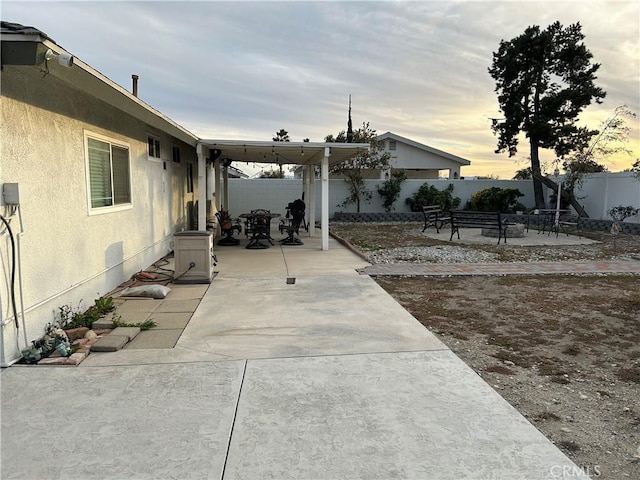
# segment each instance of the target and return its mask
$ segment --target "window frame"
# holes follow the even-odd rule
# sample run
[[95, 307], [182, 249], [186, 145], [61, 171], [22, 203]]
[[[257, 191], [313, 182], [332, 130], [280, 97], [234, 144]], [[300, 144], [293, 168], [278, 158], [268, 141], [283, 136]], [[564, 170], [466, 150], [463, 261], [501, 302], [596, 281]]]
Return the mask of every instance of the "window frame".
[[397, 141], [395, 140], [389, 140], [388, 150], [391, 151], [396, 151], [397, 149]]
[[[131, 159], [131, 148], [129, 143], [100, 134], [85, 130], [84, 133], [84, 142], [86, 189], [87, 206], [89, 215], [96, 215], [132, 209], [133, 207]], [[113, 184], [113, 166], [112, 162], [113, 154], [113, 147], [126, 150], [127, 154], [128, 188], [129, 202], [96, 207], [92, 206], [91, 173], [90, 168], [89, 139], [109, 144], [110, 160], [111, 188], [111, 198], [113, 203], [115, 195]]]
[[[155, 162], [160, 162], [162, 159], [161, 151], [162, 153], [160, 137], [152, 134], [147, 134], [147, 156], [148, 160]], [[153, 145], [153, 152], [151, 151]]]
[[176, 164], [180, 164], [181, 162], [181, 150], [179, 146], [174, 144], [172, 146], [172, 163]]

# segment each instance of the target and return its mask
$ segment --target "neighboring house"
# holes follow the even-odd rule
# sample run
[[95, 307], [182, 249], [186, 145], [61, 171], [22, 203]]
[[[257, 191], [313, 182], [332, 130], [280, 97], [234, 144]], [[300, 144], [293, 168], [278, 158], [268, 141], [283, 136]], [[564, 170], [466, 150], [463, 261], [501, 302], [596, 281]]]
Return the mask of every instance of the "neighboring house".
[[[470, 161], [465, 159], [417, 142], [390, 132], [378, 135], [377, 140], [384, 142], [384, 150], [390, 154], [390, 168], [404, 170], [408, 179], [436, 179], [441, 178], [460, 179], [460, 167], [470, 165]], [[448, 175], [442, 175], [440, 171], [447, 171]], [[380, 172], [384, 179], [387, 172]]]
[[[390, 169], [395, 170], [404, 170], [408, 179], [436, 179], [440, 178], [457, 179], [461, 178], [460, 170], [461, 166], [468, 166], [471, 162], [465, 159], [417, 142], [387, 131], [376, 138], [383, 143], [384, 151], [390, 153]], [[389, 170], [372, 169], [364, 172], [364, 178], [371, 179], [389, 179]], [[301, 170], [299, 167], [294, 173], [294, 178], [301, 178]], [[339, 174], [330, 176], [340, 178]]]
[[[6, 195], [0, 196], [0, 214], [9, 223], [13, 241], [5, 224], [0, 222], [0, 321], [2, 333], [0, 359], [3, 367], [17, 359], [25, 343], [43, 336], [45, 324], [53, 321], [55, 311], [66, 304], [75, 310], [88, 308], [99, 297], [170, 252], [174, 232], [190, 227], [189, 215], [198, 197], [196, 145], [198, 138], [86, 64], [74, 58], [45, 34], [33, 28], [1, 22], [1, 141], [0, 186]], [[16, 299], [20, 329], [14, 326], [12, 297]], [[14, 265], [22, 281], [21, 286], [11, 280]]]

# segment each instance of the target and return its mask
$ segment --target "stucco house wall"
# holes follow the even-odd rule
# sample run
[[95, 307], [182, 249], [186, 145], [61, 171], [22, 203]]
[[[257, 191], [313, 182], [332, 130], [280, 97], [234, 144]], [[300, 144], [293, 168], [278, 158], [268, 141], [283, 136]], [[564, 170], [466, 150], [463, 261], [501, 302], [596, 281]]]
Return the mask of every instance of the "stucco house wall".
[[[197, 200], [197, 160], [195, 148], [79, 90], [52, 75], [46, 75], [32, 66], [5, 65], [0, 76], [2, 92], [0, 108], [2, 128], [0, 183], [18, 183], [20, 199], [19, 211], [24, 231], [20, 232], [20, 216], [12, 216], [11, 228], [19, 240], [26, 332], [19, 332], [17, 343], [15, 328], [4, 328], [5, 361], [20, 358], [19, 348], [24, 348], [24, 339], [33, 340], [40, 337], [46, 324], [54, 319], [53, 312], [63, 305], [87, 308], [97, 298], [113, 289], [136, 272], [148, 266], [170, 251], [173, 233], [187, 227], [188, 204]], [[85, 148], [86, 134], [128, 145], [131, 182], [131, 205], [117, 210], [90, 211]], [[8, 236], [4, 236], [0, 245], [2, 278], [9, 279], [11, 247]], [[149, 160], [147, 138], [150, 134], [160, 140], [162, 158]], [[189, 164], [194, 177], [193, 193], [186, 187]], [[8, 281], [0, 284], [0, 298], [8, 299]], [[13, 315], [7, 304], [1, 306], [3, 320]], [[173, 145], [180, 148], [180, 163], [173, 162]], [[1, 206], [5, 217], [12, 207]]]

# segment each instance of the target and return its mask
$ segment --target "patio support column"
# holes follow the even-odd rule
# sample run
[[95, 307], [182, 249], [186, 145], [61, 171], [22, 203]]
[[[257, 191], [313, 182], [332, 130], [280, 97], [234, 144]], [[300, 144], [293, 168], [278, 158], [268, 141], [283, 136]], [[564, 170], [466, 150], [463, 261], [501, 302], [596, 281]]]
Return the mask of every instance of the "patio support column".
[[202, 144], [198, 143], [196, 149], [198, 164], [197, 168], [198, 174], [198, 231], [206, 231], [206, 204], [207, 200], [206, 189], [207, 191], [206, 182], [206, 160], [203, 154], [203, 149]]
[[322, 250], [329, 250], [329, 192], [328, 167], [329, 163], [330, 147], [325, 147], [324, 157], [321, 161], [321, 196], [322, 194], [321, 203], [321, 240]]
[[[207, 196], [207, 203], [209, 203], [215, 200], [215, 191], [216, 191], [215, 184], [214, 174], [212, 162], [207, 161], [206, 168], [206, 174]], [[216, 207], [215, 202], [214, 203], [213, 207]], [[211, 212], [212, 216], [215, 212]]]
[[316, 206], [315, 197], [316, 199], [315, 181], [313, 172], [315, 171], [313, 164], [306, 167], [307, 171], [306, 180], [306, 195], [305, 200], [308, 206], [309, 206], [308, 211], [308, 228], [309, 236], [313, 237], [315, 234]]
[[230, 209], [229, 203], [228, 182], [228, 168], [224, 166], [223, 170], [224, 194], [224, 203], [223, 203], [225, 210], [229, 211]]
[[221, 203], [222, 201], [220, 183], [221, 185], [220, 178], [220, 164], [217, 159], [214, 163], [214, 185], [215, 199], [216, 209], [219, 211], [221, 207]]

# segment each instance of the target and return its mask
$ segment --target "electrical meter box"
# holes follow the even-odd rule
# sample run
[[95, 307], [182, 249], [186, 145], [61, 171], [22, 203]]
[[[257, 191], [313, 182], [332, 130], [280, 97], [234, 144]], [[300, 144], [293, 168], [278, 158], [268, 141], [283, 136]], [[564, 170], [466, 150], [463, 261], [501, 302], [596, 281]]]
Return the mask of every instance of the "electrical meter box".
[[204, 231], [185, 231], [174, 234], [174, 283], [211, 283], [213, 276], [213, 270], [214, 264], [213, 255], [213, 236], [212, 232]]

